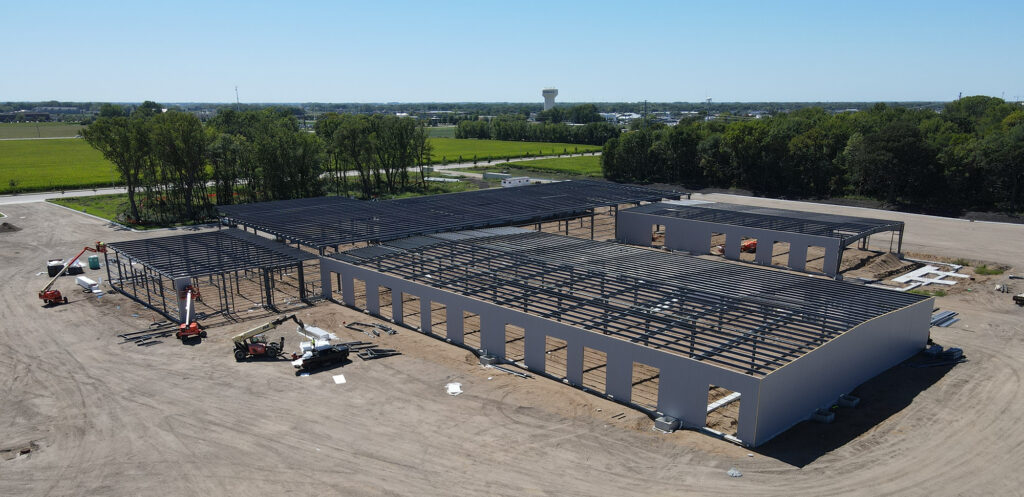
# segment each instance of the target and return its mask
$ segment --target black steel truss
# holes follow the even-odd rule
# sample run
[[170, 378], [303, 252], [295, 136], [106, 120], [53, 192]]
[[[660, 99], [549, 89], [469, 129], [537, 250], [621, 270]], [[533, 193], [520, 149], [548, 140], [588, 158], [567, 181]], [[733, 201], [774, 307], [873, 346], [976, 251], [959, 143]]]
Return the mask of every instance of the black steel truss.
[[844, 246], [848, 246], [856, 241], [876, 233], [889, 231], [904, 232], [904, 222], [847, 216], [714, 202], [715, 203], [696, 203], [683, 205], [664, 203], [649, 204], [633, 208], [623, 212], [638, 212], [652, 215], [778, 231], [834, 238], [839, 238]]
[[583, 180], [508, 188], [493, 189], [383, 201], [361, 201], [340, 197], [327, 197], [218, 207], [225, 220], [281, 237], [289, 241], [320, 250], [358, 242], [380, 242], [418, 235], [528, 223], [588, 215], [596, 208], [680, 198], [681, 193], [599, 181]]
[[522, 230], [504, 229], [475, 231], [417, 238], [414, 244], [399, 242], [334, 254], [337, 259], [416, 282], [532, 314], [762, 377], [869, 319], [921, 302], [925, 297], [659, 251]]
[[199, 277], [249, 269], [269, 269], [294, 266], [306, 260], [316, 259], [316, 255], [264, 238], [240, 230], [226, 229], [222, 230], [111, 243], [108, 247], [132, 261], [140, 263], [169, 278]]

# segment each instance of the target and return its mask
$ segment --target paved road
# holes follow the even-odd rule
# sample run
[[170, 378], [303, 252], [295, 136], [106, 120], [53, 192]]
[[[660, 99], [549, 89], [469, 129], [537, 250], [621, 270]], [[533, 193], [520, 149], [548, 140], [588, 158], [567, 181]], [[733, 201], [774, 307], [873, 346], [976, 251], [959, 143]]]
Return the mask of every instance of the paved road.
[[68, 139], [72, 139], [81, 138], [78, 136], [68, 136], [66, 137], [31, 137], [9, 138], [0, 138], [0, 141], [30, 140], [45, 140]]
[[64, 192], [49, 192], [29, 193], [13, 195], [0, 195], [0, 205], [42, 202], [48, 199], [68, 197], [73, 197], [88, 196], [110, 194], [125, 193], [126, 189], [122, 187], [116, 187], [114, 188], [106, 188], [82, 190], [67, 190]]

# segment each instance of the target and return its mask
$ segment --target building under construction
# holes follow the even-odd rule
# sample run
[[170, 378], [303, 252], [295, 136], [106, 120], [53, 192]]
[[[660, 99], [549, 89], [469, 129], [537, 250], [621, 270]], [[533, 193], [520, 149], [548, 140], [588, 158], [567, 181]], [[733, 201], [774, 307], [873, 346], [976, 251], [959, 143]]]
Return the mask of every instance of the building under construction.
[[113, 289], [176, 322], [185, 322], [185, 300], [183, 293], [187, 287], [200, 289], [201, 300], [195, 303], [195, 313], [203, 320], [234, 320], [252, 317], [252, 313], [261, 310], [277, 311], [308, 304], [310, 299], [318, 294], [319, 283], [317, 259], [315, 255], [239, 230], [219, 230], [207, 232], [143, 239], [109, 244], [106, 259], [108, 281]]
[[869, 239], [873, 234], [891, 233], [887, 251], [901, 254], [904, 226], [903, 222], [722, 203], [684, 200], [670, 203], [653, 203], [619, 211], [616, 240], [634, 245], [662, 247], [671, 250], [685, 251], [694, 255], [710, 254], [717, 247], [727, 259], [740, 260], [742, 251], [750, 253], [754, 263], [767, 266], [775, 265], [799, 271], [818, 273], [839, 278], [844, 250], [856, 243], [863, 249], [869, 249]]
[[320, 261], [324, 296], [435, 336], [646, 411], [655, 416], [690, 427], [705, 427], [718, 408], [735, 409], [737, 422], [727, 434], [750, 446], [759, 445], [830, 404], [862, 383], [923, 349], [927, 340], [932, 303], [930, 298], [684, 255], [511, 228], [503, 228], [414, 237], [335, 254]]
[[199, 290], [203, 299], [195, 305], [200, 318], [240, 319], [262, 309], [273, 311], [307, 304], [320, 296], [317, 255], [357, 246], [365, 246], [414, 235], [493, 226], [528, 225], [536, 229], [604, 239], [614, 239], [615, 214], [620, 207], [681, 197], [681, 193], [596, 181], [573, 181], [511, 188], [483, 190], [386, 201], [363, 201], [341, 197], [322, 197], [220, 207], [224, 214], [223, 225], [243, 228], [136, 240], [111, 244], [108, 259], [108, 280], [114, 289], [178, 322], [185, 318], [183, 288], [190, 286]]
[[599, 181], [583, 180], [435, 195], [383, 201], [363, 201], [342, 197], [322, 197], [219, 207], [225, 224], [273, 236], [282, 241], [323, 254], [331, 253], [360, 244], [372, 244], [411, 236], [499, 226], [526, 226], [542, 231], [557, 232], [596, 239], [614, 239], [616, 215], [620, 207], [633, 207], [642, 203], [681, 198], [682, 193]]
[[[669, 225], [679, 204], [641, 204], [681, 198], [679, 193], [593, 181], [575, 181], [386, 201], [366, 201], [329, 197], [224, 207], [223, 225], [242, 228], [112, 243], [107, 255], [108, 281], [117, 290], [178, 322], [184, 317], [182, 291], [189, 285], [200, 290], [199, 318], [242, 319], [261, 309], [273, 312], [327, 298], [468, 348], [493, 360], [505, 361], [647, 412], [667, 426], [708, 427], [749, 445], [760, 445], [881, 372], [921, 350], [928, 339], [931, 298], [606, 241], [615, 237], [627, 243], [650, 245], [662, 224], [665, 247], [686, 249], [689, 238]], [[726, 253], [734, 255], [736, 240], [729, 226], [750, 230], [773, 244], [814, 224], [807, 219], [785, 223], [775, 214], [736, 211], [717, 215], [692, 244], [708, 248], [707, 227], [727, 232]], [[840, 248], [893, 225], [847, 224], [803, 235], [834, 239]], [[733, 423], [719, 423], [726, 410]]]

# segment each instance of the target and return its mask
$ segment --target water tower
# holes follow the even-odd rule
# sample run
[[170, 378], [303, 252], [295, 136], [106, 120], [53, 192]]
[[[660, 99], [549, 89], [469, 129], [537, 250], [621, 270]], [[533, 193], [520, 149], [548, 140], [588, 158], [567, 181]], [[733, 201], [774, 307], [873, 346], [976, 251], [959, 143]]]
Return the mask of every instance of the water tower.
[[554, 107], [555, 103], [555, 98], [558, 94], [558, 90], [555, 88], [544, 88], [542, 91], [542, 95], [544, 98], [544, 111], [549, 110]]

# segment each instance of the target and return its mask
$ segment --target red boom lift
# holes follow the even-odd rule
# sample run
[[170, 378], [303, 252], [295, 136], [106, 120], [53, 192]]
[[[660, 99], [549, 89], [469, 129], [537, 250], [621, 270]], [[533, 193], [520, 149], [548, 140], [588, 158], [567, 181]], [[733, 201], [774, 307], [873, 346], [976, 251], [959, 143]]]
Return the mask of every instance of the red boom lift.
[[183, 290], [186, 300], [186, 317], [183, 323], [179, 325], [179, 330], [175, 333], [176, 338], [183, 341], [187, 338], [195, 337], [206, 338], [208, 333], [204, 330], [201, 330], [198, 323], [192, 319], [193, 301], [201, 298], [198, 289], [190, 285]]
[[52, 304], [60, 304], [69, 302], [67, 297], [62, 295], [60, 291], [51, 289], [51, 288], [60, 276], [61, 276], [87, 251], [102, 253], [106, 253], [106, 245], [102, 242], [96, 242], [95, 248], [87, 246], [65, 265], [38, 293], [39, 298], [42, 299], [45, 305]]

